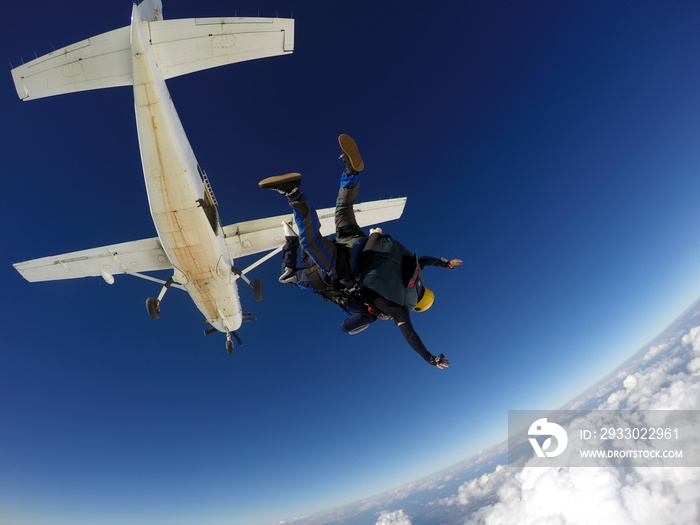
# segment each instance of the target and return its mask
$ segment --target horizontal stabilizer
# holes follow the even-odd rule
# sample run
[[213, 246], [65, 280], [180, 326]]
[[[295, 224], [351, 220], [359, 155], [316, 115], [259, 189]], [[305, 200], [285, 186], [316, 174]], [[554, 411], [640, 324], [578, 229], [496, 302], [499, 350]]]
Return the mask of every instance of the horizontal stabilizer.
[[60, 94], [132, 84], [132, 73], [130, 43], [130, 27], [125, 27], [81, 41], [38, 58], [12, 70], [12, 74], [18, 95], [23, 100], [36, 99]]
[[[158, 18], [147, 24], [156, 64], [165, 79], [232, 63], [292, 53], [294, 46], [294, 20], [275, 18], [214, 18], [163, 20]], [[124, 27], [76, 43], [45, 55], [11, 70], [19, 99], [27, 100], [80, 91], [131, 85], [133, 81], [132, 68], [131, 27]], [[159, 2], [153, 2], [152, 10], [158, 8]], [[162, 16], [159, 12], [151, 16]]]
[[157, 64], [165, 79], [171, 78], [206, 69], [244, 61], [292, 53], [294, 46], [294, 20], [277, 18], [205, 18], [203, 19], [179, 19], [154, 22], [150, 24], [151, 40]]

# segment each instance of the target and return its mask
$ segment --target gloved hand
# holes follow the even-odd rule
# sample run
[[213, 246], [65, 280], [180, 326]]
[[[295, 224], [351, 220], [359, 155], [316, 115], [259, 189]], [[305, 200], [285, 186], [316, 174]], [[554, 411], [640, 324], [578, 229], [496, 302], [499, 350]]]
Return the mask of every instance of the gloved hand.
[[439, 356], [432, 356], [430, 363], [431, 364], [441, 369], [447, 368], [450, 364], [450, 361], [445, 358], [444, 354], [440, 354]]

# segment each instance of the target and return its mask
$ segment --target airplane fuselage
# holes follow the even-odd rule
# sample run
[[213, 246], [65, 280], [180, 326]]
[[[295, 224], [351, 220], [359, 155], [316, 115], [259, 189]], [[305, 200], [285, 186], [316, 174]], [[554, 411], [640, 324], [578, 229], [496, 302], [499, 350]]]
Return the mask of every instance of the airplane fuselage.
[[234, 332], [242, 324], [242, 312], [235, 275], [232, 271], [233, 260], [230, 258], [212, 194], [204, 183], [203, 174], [179, 119], [150, 43], [148, 24], [142, 20], [135, 5], [132, 13], [131, 42], [135, 112], [142, 163], [151, 214], [163, 249], [175, 269], [174, 280], [186, 289], [199, 309], [212, 326], [223, 332]]

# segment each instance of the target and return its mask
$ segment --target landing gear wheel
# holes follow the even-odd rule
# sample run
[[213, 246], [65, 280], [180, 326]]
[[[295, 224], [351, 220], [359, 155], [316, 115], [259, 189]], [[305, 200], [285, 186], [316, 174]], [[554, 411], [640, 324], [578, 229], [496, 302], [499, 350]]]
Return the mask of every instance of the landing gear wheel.
[[151, 318], [155, 320], [159, 319], [161, 311], [160, 310], [160, 301], [152, 297], [149, 297], [146, 302], [146, 306], [148, 313]]
[[229, 354], [229, 355], [233, 355], [234, 351], [234, 345], [233, 341], [229, 340], [226, 343], [226, 348]]
[[255, 301], [261, 301], [263, 297], [262, 279], [258, 278], [253, 281], [252, 285], [254, 296]]

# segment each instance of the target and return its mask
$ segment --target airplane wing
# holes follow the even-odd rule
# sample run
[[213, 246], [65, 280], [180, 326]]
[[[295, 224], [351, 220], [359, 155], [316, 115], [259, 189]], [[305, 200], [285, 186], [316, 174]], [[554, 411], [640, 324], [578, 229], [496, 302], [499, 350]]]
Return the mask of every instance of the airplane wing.
[[103, 275], [103, 272], [110, 275], [122, 273], [136, 273], [158, 270], [173, 269], [157, 237], [148, 239], [129, 242], [41, 258], [14, 264], [19, 273], [30, 282], [35, 282], [78, 278]]
[[[281, 222], [293, 223], [293, 217], [290, 213], [285, 215], [238, 223], [224, 227], [224, 232], [230, 255], [234, 258], [260, 253], [277, 248], [283, 245], [285, 241]], [[354, 206], [355, 216], [359, 226], [364, 227], [400, 218], [405, 207], [406, 197], [360, 203]], [[321, 232], [325, 235], [329, 235], [335, 231], [334, 215], [335, 207], [316, 210], [320, 221]]]
[[[30, 282], [36, 282], [122, 274], [129, 274], [143, 277], [142, 272], [162, 270], [171, 270], [172, 266], [157, 237], [41, 258], [14, 264], [18, 272]], [[236, 258], [276, 249], [284, 244], [282, 222], [292, 222], [292, 214], [290, 214], [233, 224], [223, 228], [231, 257]], [[401, 216], [406, 202], [406, 198], [395, 198], [364, 203], [355, 205], [355, 213], [358, 223], [362, 227], [397, 219]], [[334, 231], [334, 208], [325, 208], [318, 211], [322, 231], [327, 234]]]

